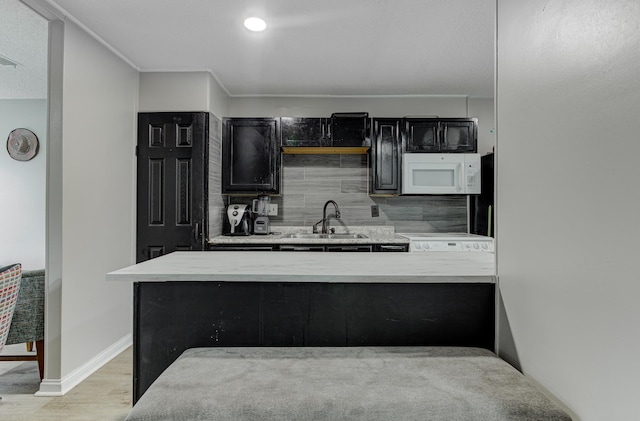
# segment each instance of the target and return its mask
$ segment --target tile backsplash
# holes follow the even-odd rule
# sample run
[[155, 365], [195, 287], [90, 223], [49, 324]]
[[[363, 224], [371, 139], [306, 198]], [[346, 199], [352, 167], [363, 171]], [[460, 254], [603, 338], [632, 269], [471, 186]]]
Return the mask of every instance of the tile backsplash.
[[221, 163], [222, 165], [221, 136], [222, 132], [221, 125], [221, 120], [211, 113], [209, 115], [209, 153], [208, 206], [209, 210], [208, 231], [209, 238], [222, 234], [223, 218], [226, 207], [222, 194]]
[[[282, 166], [281, 195], [272, 197], [272, 203], [278, 204], [278, 215], [270, 217], [273, 231], [278, 226], [310, 226], [322, 219], [323, 206], [327, 200], [334, 200], [340, 208], [342, 215], [340, 220], [330, 219], [331, 226], [387, 225], [394, 226], [396, 232], [467, 232], [467, 197], [454, 195], [434, 196], [396, 196], [392, 197], [368, 195], [369, 179], [368, 155], [283, 155]], [[231, 196], [226, 198], [226, 203], [249, 203], [253, 197]], [[379, 205], [379, 217], [371, 217], [371, 205]], [[210, 212], [219, 212], [219, 205], [212, 206], [212, 197], [210, 197]], [[210, 223], [210, 235], [217, 235], [218, 230]], [[211, 186], [214, 181], [210, 175], [210, 193], [216, 195]], [[328, 213], [333, 215], [333, 207], [329, 206]], [[210, 219], [220, 220], [222, 214]], [[214, 182], [220, 183], [219, 179]]]

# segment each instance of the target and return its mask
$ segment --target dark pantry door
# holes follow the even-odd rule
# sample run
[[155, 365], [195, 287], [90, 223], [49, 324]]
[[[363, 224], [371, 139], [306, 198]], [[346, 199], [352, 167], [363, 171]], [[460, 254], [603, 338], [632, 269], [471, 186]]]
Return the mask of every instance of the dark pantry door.
[[138, 113], [137, 206], [136, 260], [140, 262], [178, 250], [203, 250], [207, 232], [206, 219], [208, 204], [208, 178], [207, 174], [208, 152], [207, 142], [208, 136], [208, 122], [207, 113]]

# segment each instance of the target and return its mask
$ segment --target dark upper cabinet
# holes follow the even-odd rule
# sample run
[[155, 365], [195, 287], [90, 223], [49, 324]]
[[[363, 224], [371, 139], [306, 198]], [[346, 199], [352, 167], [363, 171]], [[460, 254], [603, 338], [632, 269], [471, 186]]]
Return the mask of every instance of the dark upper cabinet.
[[404, 129], [405, 147], [405, 151], [410, 152], [440, 152], [440, 149], [438, 139], [438, 119], [405, 119]]
[[450, 119], [444, 119], [440, 120], [440, 129], [441, 139], [440, 146], [441, 152], [477, 152], [477, 119], [452, 118]]
[[305, 117], [281, 117], [281, 146], [286, 147], [366, 147], [370, 146], [369, 134], [370, 130], [370, 120], [367, 113], [335, 113], [329, 118]]
[[281, 163], [279, 146], [280, 132], [280, 120], [276, 118], [224, 118], [223, 123], [223, 137], [222, 194], [265, 192], [278, 194], [280, 187], [280, 167]]
[[370, 193], [375, 194], [400, 194], [400, 141], [400, 129], [402, 120], [396, 119], [374, 118], [372, 126], [371, 170], [372, 176]]
[[287, 146], [294, 147], [298, 146], [303, 147], [311, 146], [315, 147], [320, 146], [331, 146], [330, 124], [331, 120], [326, 118], [281, 117], [281, 139], [282, 146]]
[[472, 153], [477, 152], [477, 118], [406, 118], [404, 121], [404, 128], [403, 132], [404, 142], [404, 151], [416, 153], [454, 153], [458, 152], [465, 153]]
[[369, 131], [370, 133], [370, 120], [367, 113], [333, 113], [331, 119], [331, 134], [332, 146], [337, 147], [366, 147], [370, 146]]

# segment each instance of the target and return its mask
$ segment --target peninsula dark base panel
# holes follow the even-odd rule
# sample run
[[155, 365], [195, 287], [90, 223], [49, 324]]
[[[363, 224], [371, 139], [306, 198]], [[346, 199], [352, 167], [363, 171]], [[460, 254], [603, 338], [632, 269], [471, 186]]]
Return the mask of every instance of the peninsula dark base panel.
[[134, 356], [133, 399], [136, 403], [155, 379], [187, 349], [199, 347], [236, 347], [263, 346], [267, 347], [370, 346], [453, 346], [476, 347], [494, 351], [495, 333], [495, 285], [491, 283], [367, 283], [214, 282], [177, 281], [173, 282], [134, 282]]

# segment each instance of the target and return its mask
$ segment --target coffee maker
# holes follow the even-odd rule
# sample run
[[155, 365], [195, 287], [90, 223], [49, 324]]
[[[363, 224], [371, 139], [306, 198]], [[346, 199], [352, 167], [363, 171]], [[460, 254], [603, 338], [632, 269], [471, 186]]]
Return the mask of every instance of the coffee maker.
[[266, 195], [259, 195], [258, 198], [253, 200], [252, 205], [252, 211], [256, 216], [253, 223], [253, 233], [256, 235], [264, 234], [262, 235], [270, 234], [270, 223], [268, 215], [270, 206], [270, 196]]
[[227, 209], [227, 218], [224, 218], [223, 231], [223, 235], [238, 236], [246, 236], [251, 235], [252, 225], [253, 227], [252, 214], [249, 205], [241, 204], [230, 204]]

